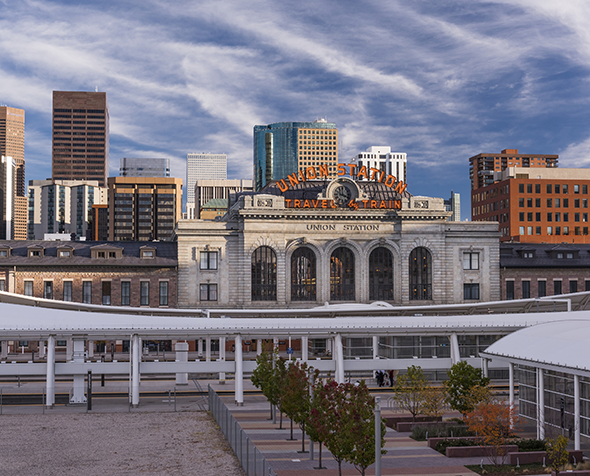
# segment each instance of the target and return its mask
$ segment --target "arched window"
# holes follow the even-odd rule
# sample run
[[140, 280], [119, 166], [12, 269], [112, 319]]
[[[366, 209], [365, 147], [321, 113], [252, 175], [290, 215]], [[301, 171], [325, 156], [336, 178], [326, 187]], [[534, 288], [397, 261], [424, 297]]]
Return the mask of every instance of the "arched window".
[[425, 247], [418, 247], [411, 251], [409, 262], [409, 282], [410, 300], [432, 300], [432, 259], [431, 254]]
[[355, 301], [355, 261], [353, 252], [349, 249], [344, 247], [339, 247], [332, 253], [330, 261], [330, 300], [335, 301]]
[[394, 299], [393, 294], [393, 257], [391, 252], [385, 247], [378, 247], [372, 251], [369, 257], [369, 297], [371, 301], [381, 300], [386, 301], [391, 301]]
[[256, 249], [252, 254], [251, 273], [251, 293], [252, 301], [276, 301], [277, 297], [277, 260], [275, 252], [268, 246], [263, 246]]
[[291, 258], [291, 301], [316, 301], [316, 256], [312, 249], [305, 247], [301, 247], [294, 252]]

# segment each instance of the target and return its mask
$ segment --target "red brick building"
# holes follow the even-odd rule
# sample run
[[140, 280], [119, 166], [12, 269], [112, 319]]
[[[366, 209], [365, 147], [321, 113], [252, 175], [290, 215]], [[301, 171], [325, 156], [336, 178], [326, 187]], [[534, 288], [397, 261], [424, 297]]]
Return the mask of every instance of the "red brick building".
[[177, 307], [177, 252], [176, 243], [154, 242], [104, 242], [2, 241], [0, 245], [0, 290], [43, 298], [102, 305], [144, 307]]

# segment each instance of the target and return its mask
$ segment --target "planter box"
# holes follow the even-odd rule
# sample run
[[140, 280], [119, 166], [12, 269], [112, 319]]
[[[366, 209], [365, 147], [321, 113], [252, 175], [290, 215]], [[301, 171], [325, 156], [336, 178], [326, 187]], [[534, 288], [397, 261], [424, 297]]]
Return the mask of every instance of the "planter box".
[[437, 423], [441, 426], [458, 426], [457, 422], [444, 422], [440, 421], [427, 421], [421, 422], [423, 421], [417, 422], [398, 422], [396, 427], [398, 432], [411, 432], [415, 426], [430, 426]]
[[[448, 447], [446, 450], [446, 456], [450, 458], [473, 457], [488, 456], [490, 447], [482, 446], [472, 446], [470, 447]], [[518, 451], [518, 445], [507, 445], [502, 447], [506, 453]]]
[[428, 438], [427, 442], [427, 446], [433, 449], [435, 449], [436, 445], [440, 442], [444, 440], [466, 440], [481, 441], [482, 437], [446, 437], [448, 438], [442, 437], [434, 437], [432, 438]]
[[397, 424], [401, 422], [408, 422], [412, 423], [423, 422], [433, 422], [442, 421], [442, 417], [417, 416], [416, 417], [415, 422], [412, 422], [412, 417], [405, 415], [401, 416], [390, 416], [386, 417], [386, 425], [391, 428], [395, 429], [397, 432]]

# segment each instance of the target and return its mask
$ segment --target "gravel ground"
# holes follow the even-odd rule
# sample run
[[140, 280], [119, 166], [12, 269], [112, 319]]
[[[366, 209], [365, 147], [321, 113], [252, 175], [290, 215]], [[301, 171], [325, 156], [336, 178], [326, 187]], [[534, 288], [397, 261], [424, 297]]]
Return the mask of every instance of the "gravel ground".
[[207, 412], [183, 412], [179, 413], [129, 413], [26, 415], [0, 415], [0, 462], [2, 474], [50, 475], [170, 475], [214, 475], [241, 476], [246, 475], [213, 418]]

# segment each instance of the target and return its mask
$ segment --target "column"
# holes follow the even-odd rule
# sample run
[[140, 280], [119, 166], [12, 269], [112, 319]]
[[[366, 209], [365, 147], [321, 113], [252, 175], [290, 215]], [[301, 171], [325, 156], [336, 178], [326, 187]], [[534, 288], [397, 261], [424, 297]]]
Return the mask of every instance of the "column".
[[90, 340], [88, 342], [88, 357], [90, 358], [94, 357], [94, 341]]
[[[47, 363], [46, 390], [46, 403], [48, 407], [52, 407], [55, 403], [55, 336], [49, 336], [48, 341]], [[4, 347], [4, 341], [3, 343], [3, 349]]]
[[[70, 403], [75, 404], [86, 403], [85, 388], [85, 373], [78, 373], [73, 375], [73, 394], [70, 400]], [[79, 367], [84, 363], [85, 341], [83, 338], [73, 338], [72, 346], [73, 350], [73, 354], [72, 359], [74, 364], [78, 364]]]
[[511, 408], [514, 406], [514, 364], [513, 362], [509, 362], [509, 404]]
[[257, 339], [257, 355], [260, 355], [263, 351], [263, 340], [261, 339]]
[[343, 352], [342, 338], [340, 334], [336, 334], [334, 338], [334, 343], [333, 360], [335, 360], [335, 379], [337, 383], [344, 383], [345, 379], [344, 377]]
[[242, 350], [242, 338], [240, 334], [235, 336], [235, 403], [239, 406], [243, 406], [243, 373]]
[[205, 351], [205, 356], [206, 362], [210, 362], [211, 360], [211, 337], [207, 337], [205, 342], [206, 346]]
[[[189, 344], [186, 342], [176, 342], [175, 347], [176, 356], [175, 358], [176, 362], [180, 362], [184, 363], [188, 362], [188, 354]], [[188, 372], [177, 372], [176, 375], [176, 385], [188, 385]]]
[[139, 337], [136, 333], [131, 339], [132, 351], [130, 355], [132, 362], [132, 406], [136, 408], [139, 404], [139, 375], [140, 353]]
[[544, 414], [544, 373], [543, 369], [539, 368], [537, 370], [537, 387], [538, 391], [537, 410], [538, 415], [537, 424], [537, 431], [538, 439], [545, 439], [545, 430], [544, 425], [545, 421]]
[[69, 338], [66, 341], [66, 361], [72, 360], [73, 356], [72, 351], [72, 340], [73, 339]]
[[[288, 349], [291, 349], [292, 347], [292, 342], [291, 335], [289, 335], [288, 338]], [[291, 361], [292, 359], [292, 355], [290, 352], [288, 355], [288, 360]]]
[[482, 369], [483, 375], [484, 377], [488, 377], [488, 368], [489, 360], [485, 358], [482, 358]]
[[458, 338], [456, 334], [452, 334], [449, 336], [451, 347], [451, 362], [453, 365], [461, 361], [460, 354], [459, 346], [458, 342]]
[[308, 360], [308, 336], [302, 336], [301, 339], [301, 358], [302, 362], [307, 362]]
[[198, 340], [198, 350], [197, 348], [198, 354], [198, 356], [200, 359], [203, 355], [203, 340], [204, 339], [200, 338]]
[[[45, 341], [43, 340], [39, 340], [38, 343], [39, 358], [44, 358], [45, 356], [46, 349], [45, 348]], [[4, 342], [2, 346], [4, 349]]]
[[574, 450], [580, 450], [580, 378], [578, 375], [574, 375]]
[[[224, 362], [226, 357], [226, 337], [220, 337], [219, 340], [219, 361]], [[220, 372], [219, 375], [219, 383], [221, 384], [225, 384], [225, 372]]]
[[8, 354], [8, 349], [9, 345], [8, 342], [10, 341], [1, 341], [1, 352], [0, 357], [4, 359], [7, 358]]

